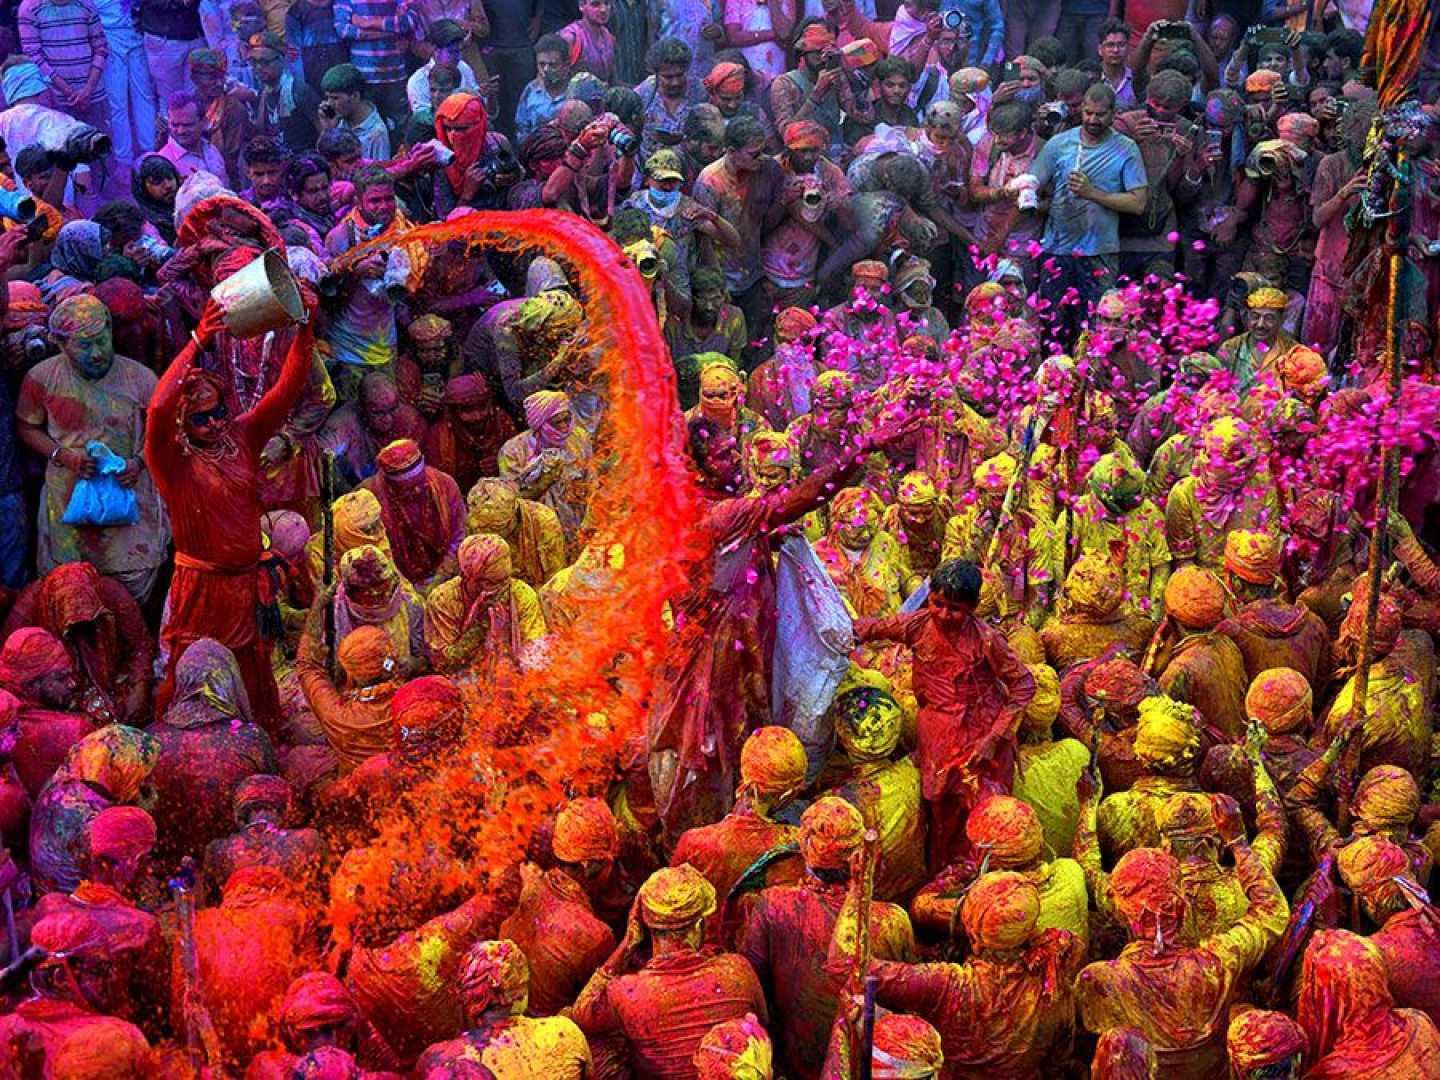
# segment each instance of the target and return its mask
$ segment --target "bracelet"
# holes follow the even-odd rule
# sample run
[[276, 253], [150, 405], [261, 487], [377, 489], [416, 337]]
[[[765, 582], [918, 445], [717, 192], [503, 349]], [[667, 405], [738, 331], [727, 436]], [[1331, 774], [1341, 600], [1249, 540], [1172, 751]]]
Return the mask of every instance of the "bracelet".
[[48, 463], [53, 464], [58, 456], [64, 448], [62, 445], [57, 443], [48, 456]]

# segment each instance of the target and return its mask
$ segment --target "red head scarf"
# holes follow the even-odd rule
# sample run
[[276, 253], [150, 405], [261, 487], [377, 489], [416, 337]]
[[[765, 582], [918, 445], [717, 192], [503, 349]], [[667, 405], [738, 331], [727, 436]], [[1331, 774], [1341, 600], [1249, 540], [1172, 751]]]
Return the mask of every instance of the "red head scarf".
[[[484, 155], [488, 127], [488, 114], [480, 97], [467, 93], [454, 93], [444, 100], [436, 110], [435, 123], [437, 137], [441, 144], [453, 152], [454, 158], [445, 166], [447, 177], [458, 197], [463, 186], [466, 170]], [[461, 131], [454, 130], [469, 124], [468, 130]]]
[[458, 739], [463, 725], [464, 707], [459, 688], [444, 676], [430, 675], [408, 682], [398, 690], [391, 702], [391, 715], [394, 725], [397, 755], [409, 763], [417, 763], [434, 752], [452, 744]]
[[354, 1024], [359, 1017], [359, 1011], [349, 992], [337, 978], [325, 972], [308, 972], [294, 980], [287, 989], [281, 1007], [281, 1020], [289, 1031], [296, 1034], [315, 1029]]
[[1310, 1042], [1308, 1078], [1338, 1078], [1354, 1074], [1385, 1075], [1384, 1067], [1405, 1051], [1411, 1040], [1410, 1025], [1395, 1012], [1384, 959], [1378, 948], [1365, 938], [1345, 930], [1319, 930], [1312, 939], [1303, 959], [1297, 1017]]
[[27, 702], [31, 700], [25, 689], [39, 678], [48, 674], [74, 669], [70, 657], [64, 646], [54, 635], [38, 627], [24, 627], [11, 634], [0, 651], [0, 684]]
[[137, 806], [109, 806], [91, 821], [87, 831], [91, 856], [101, 855], [120, 860], [137, 858], [150, 852], [155, 845], [157, 834], [155, 820], [145, 811]]

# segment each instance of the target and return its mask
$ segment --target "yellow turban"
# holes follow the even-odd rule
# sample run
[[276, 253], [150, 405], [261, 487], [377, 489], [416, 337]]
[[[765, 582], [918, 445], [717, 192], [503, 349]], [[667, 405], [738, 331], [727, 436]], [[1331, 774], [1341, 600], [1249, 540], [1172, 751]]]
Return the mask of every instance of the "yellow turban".
[[1366, 772], [1356, 788], [1352, 805], [1355, 817], [1359, 823], [1375, 831], [1379, 831], [1407, 827], [1414, 819], [1420, 807], [1420, 792], [1415, 780], [1407, 770], [1391, 765], [1376, 765]]
[[1035, 693], [1025, 710], [1023, 726], [1033, 733], [1049, 734], [1060, 707], [1060, 683], [1058, 675], [1052, 667], [1044, 663], [1032, 663], [1028, 665], [1035, 683]]
[[702, 1039], [693, 1058], [696, 1080], [772, 1080], [773, 1050], [768, 1034], [753, 1013], [747, 1013], [743, 1018], [726, 1021], [711, 1028]]
[[551, 288], [521, 302], [513, 328], [522, 335], [543, 342], [557, 343], [579, 328], [583, 318], [583, 311], [577, 300], [567, 291]]
[[1279, 540], [1271, 534], [1260, 530], [1232, 530], [1226, 537], [1224, 556], [1225, 569], [1241, 580], [1255, 585], [1273, 586], [1278, 583], [1282, 567], [1282, 549]]
[[935, 504], [939, 498], [935, 483], [928, 474], [920, 471], [913, 471], [903, 476], [897, 491], [897, 503], [902, 506], [913, 507], [927, 507]]
[[975, 486], [992, 491], [1003, 491], [1009, 486], [1019, 468], [1016, 459], [1008, 453], [1002, 452], [982, 462], [974, 469], [972, 478]]
[[800, 849], [808, 867], [812, 869], [840, 869], [848, 866], [851, 854], [863, 841], [864, 827], [863, 820], [858, 810], [848, 802], [838, 797], [828, 796], [815, 801], [802, 815], [800, 829]]
[[1082, 556], [1069, 571], [1064, 584], [1064, 595], [1073, 611], [1086, 615], [1100, 617], [1110, 615], [1119, 607], [1124, 595], [1124, 581], [1121, 571], [1106, 554], [1091, 552]]
[[509, 481], [493, 478], [482, 478], [476, 482], [467, 495], [467, 526], [470, 532], [478, 533], [485, 532], [501, 534], [510, 532], [515, 522], [519, 501], [518, 488]]
[[762, 795], [777, 796], [796, 791], [803, 785], [807, 768], [807, 761], [803, 745], [790, 729], [778, 726], [767, 726], [757, 730], [747, 737], [741, 749], [740, 772], [742, 786], [752, 788]]
[[1252, 681], [1247, 691], [1245, 702], [1247, 715], [1256, 720], [1272, 735], [1286, 734], [1307, 727], [1312, 717], [1313, 691], [1307, 678], [1299, 671], [1289, 668], [1272, 668], [1259, 673]]
[[334, 504], [332, 518], [334, 527], [336, 548], [342, 553], [366, 544], [371, 544], [388, 553], [389, 545], [381, 517], [381, 507], [377, 497], [367, 489], [358, 489], [338, 498]]
[[849, 403], [854, 391], [854, 377], [847, 372], [835, 371], [824, 371], [817, 376], [812, 398], [813, 404], [832, 407]]
[[836, 737], [851, 760], [858, 763], [881, 760], [889, 756], [898, 743], [902, 731], [903, 719], [900, 707], [888, 690], [877, 687], [858, 686], [836, 696]]
[[1255, 290], [1249, 294], [1246, 300], [1247, 309], [1255, 310], [1285, 310], [1288, 305], [1288, 297], [1284, 291], [1270, 286], [1265, 286]]
[[1139, 704], [1134, 749], [1137, 757], [1141, 763], [1164, 770], [1191, 765], [1199, 749], [1200, 735], [1193, 707], [1163, 695], [1154, 695], [1143, 699]]
[[1028, 866], [1041, 856], [1044, 842], [1043, 828], [1034, 810], [1026, 803], [1011, 796], [993, 795], [984, 799], [968, 816], [965, 825], [966, 838], [977, 848], [990, 850], [993, 865], [1002, 869]]
[[653, 873], [639, 889], [637, 897], [644, 924], [652, 930], [677, 930], [687, 928], [697, 921], [714, 913], [717, 907], [715, 888], [699, 871], [686, 862], [678, 867], [664, 868]]
[[1024, 945], [1033, 935], [1040, 911], [1040, 897], [1035, 885], [1021, 874], [1007, 871], [986, 873], [973, 885], [961, 903], [961, 918], [966, 934], [975, 949], [1012, 950]]

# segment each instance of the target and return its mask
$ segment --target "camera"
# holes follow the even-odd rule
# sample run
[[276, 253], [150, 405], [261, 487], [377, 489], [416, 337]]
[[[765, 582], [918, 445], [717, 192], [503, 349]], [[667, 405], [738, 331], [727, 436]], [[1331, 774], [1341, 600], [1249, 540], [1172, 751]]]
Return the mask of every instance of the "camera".
[[1035, 118], [1033, 125], [1035, 132], [1043, 138], [1048, 139], [1063, 130], [1069, 117], [1069, 110], [1067, 104], [1063, 102], [1049, 102], [1040, 106], [1036, 111]]
[[943, 13], [943, 24], [946, 29], [964, 32], [967, 27], [967, 20], [965, 15], [956, 9]]
[[27, 331], [23, 340], [22, 353], [24, 363], [28, 366], [32, 366], [46, 359], [52, 351], [41, 328], [35, 327]]
[[336, 118], [337, 112], [333, 104], [329, 102], [322, 102], [317, 109], [318, 115], [327, 120], [332, 120]]
[[64, 151], [67, 156], [78, 164], [89, 164], [109, 155], [112, 148], [112, 142], [110, 136], [103, 132], [87, 125], [81, 125], [66, 137]]
[[26, 231], [27, 241], [32, 243], [40, 241], [44, 236], [48, 229], [49, 223], [45, 218], [39, 217], [33, 217], [26, 225]]
[[1255, 167], [1261, 176], [1273, 176], [1281, 164], [1281, 155], [1274, 151], [1266, 150], [1257, 153]]
[[608, 142], [623, 156], [632, 157], [639, 153], [641, 142], [640, 138], [625, 127], [616, 125], [609, 133]]
[[1253, 26], [1245, 33], [1249, 44], [1255, 47], [1278, 46], [1287, 46], [1287, 31], [1282, 28], [1262, 26]]
[[807, 188], [801, 195], [801, 199], [802, 205], [811, 208], [819, 208], [823, 203], [823, 195], [821, 191], [814, 189]]
[[1157, 39], [1172, 41], [1188, 41], [1190, 37], [1190, 31], [1188, 25], [1182, 21], [1166, 20], [1155, 24], [1156, 34]]
[[822, 69], [827, 70], [836, 70], [841, 67], [843, 58], [839, 50], [831, 48], [832, 49], [826, 49], [822, 55]]
[[0, 216], [12, 220], [20, 222], [28, 222], [35, 218], [36, 206], [34, 199], [20, 192], [0, 189]]

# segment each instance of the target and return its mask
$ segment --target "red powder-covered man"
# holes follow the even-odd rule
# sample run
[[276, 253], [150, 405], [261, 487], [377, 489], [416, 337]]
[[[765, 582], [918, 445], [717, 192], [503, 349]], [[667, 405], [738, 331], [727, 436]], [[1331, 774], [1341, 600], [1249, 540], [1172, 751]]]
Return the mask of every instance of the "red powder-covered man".
[[[804, 746], [790, 729], [770, 725], [751, 733], [742, 748], [740, 760], [740, 785], [734, 810], [719, 822], [694, 828], [681, 835], [671, 859], [671, 866], [691, 865], [706, 877], [723, 898], [753, 863], [770, 850], [796, 840], [796, 827], [774, 820], [774, 815], [804, 786], [807, 763]], [[792, 883], [800, 870], [795, 858], [780, 861], [768, 874], [767, 884]], [[722, 918], [707, 923], [706, 943], [722, 943]]]
[[77, 687], [74, 666], [62, 642], [40, 627], [24, 627], [11, 634], [0, 649], [0, 687], [13, 697], [18, 731], [11, 757], [19, 780], [32, 799], [65, 759], [70, 747], [96, 729], [89, 718], [72, 709]]
[[[826, 796], [815, 803], [802, 815], [799, 841], [806, 872], [801, 884], [775, 886], [764, 890], [745, 924], [740, 950], [768, 988], [777, 1015], [777, 1034], [784, 1048], [787, 1076], [816, 1077], [824, 1061], [832, 1027], [844, 980], [826, 967], [830, 942], [849, 888], [851, 862], [862, 843], [865, 826], [859, 810], [838, 797]], [[876, 901], [870, 908], [871, 953], [880, 960], [907, 961], [915, 954], [913, 931], [903, 907]]]
[[918, 612], [856, 623], [856, 636], [861, 643], [891, 639], [909, 646], [914, 656], [914, 691], [920, 706], [917, 718], [918, 756], [923, 794], [929, 809], [929, 866], [932, 876], [964, 854], [963, 824], [968, 810], [989, 794], [1009, 794], [1012, 784], [1019, 722], [1034, 692], [1034, 678], [998, 632], [973, 616], [983, 583], [980, 570], [972, 563], [952, 559], [939, 565], [931, 579], [931, 591], [925, 606]]
[[1212, 571], [1189, 565], [1174, 572], [1165, 589], [1166, 619], [1161, 625], [1147, 655], [1147, 668], [1155, 673], [1163, 693], [1195, 706], [1207, 722], [1229, 738], [1239, 737], [1246, 729], [1244, 699], [1248, 683], [1243, 655], [1233, 640], [1217, 630], [1224, 616], [1227, 596], [1222, 582]]
[[496, 401], [494, 391], [484, 374], [467, 374], [449, 379], [446, 385], [440, 416], [428, 428], [423, 445], [426, 460], [434, 467], [452, 476], [463, 492], [467, 492], [481, 477], [498, 475], [498, 455], [501, 447], [518, 432], [513, 419]]
[[[753, 1014], [763, 1021], [768, 1017], [764, 993], [751, 965], [738, 954], [702, 952], [703, 922], [716, 911], [715, 890], [697, 870], [687, 865], [655, 871], [640, 888], [624, 939], [583, 990], [571, 1015], [592, 1042], [615, 1038], [622, 1039], [631, 1074], [636, 1080], [688, 1080], [695, 1076], [694, 1057], [703, 1039], [716, 1024]], [[651, 945], [650, 959], [630, 975], [625, 971], [647, 938]]]
[[601, 886], [609, 880], [619, 847], [618, 827], [608, 806], [598, 798], [578, 798], [566, 804], [556, 818], [551, 846], [559, 865], [544, 871], [529, 863], [521, 865], [522, 892], [514, 913], [501, 925], [501, 936], [515, 942], [529, 959], [529, 1011], [540, 1016], [552, 1015], [572, 1003], [591, 976], [615, 948], [615, 935], [594, 913], [593, 905]]
[[1324, 687], [1329, 681], [1331, 667], [1329, 633], [1323, 620], [1305, 605], [1288, 603], [1283, 597], [1283, 545], [1278, 537], [1263, 531], [1235, 530], [1226, 536], [1224, 559], [1226, 586], [1242, 607], [1220, 623], [1216, 630], [1235, 641], [1244, 659], [1247, 676], [1251, 680], [1271, 668], [1291, 668], [1303, 674], [1312, 687]]
[[280, 722], [278, 693], [270, 663], [270, 643], [261, 632], [257, 613], [262, 603], [260, 455], [270, 438], [277, 433], [304, 391], [311, 369], [314, 340], [313, 317], [297, 334], [277, 380], [251, 410], [230, 417], [218, 378], [199, 369], [198, 357], [224, 328], [221, 312], [212, 302], [206, 309], [192, 344], [182, 351], [158, 384], [147, 415], [145, 461], [170, 512], [175, 543], [175, 568], [169, 596], [169, 620], [161, 635], [169, 654], [169, 667], [156, 699], [157, 709], [164, 710], [173, 692], [173, 666], [190, 642], [211, 636], [232, 650], [238, 662], [258, 722], [268, 730], [277, 731]]
[[272, 866], [308, 891], [314, 887], [323, 847], [319, 832], [312, 828], [289, 828], [293, 810], [294, 794], [290, 783], [281, 776], [257, 773], [241, 781], [235, 790], [232, 806], [237, 831], [210, 843], [205, 850], [204, 867], [206, 879], [216, 891], [239, 869], [252, 866]]
[[[279, 1010], [280, 1031], [286, 1048], [265, 1050], [252, 1059], [245, 1073], [245, 1080], [292, 1080], [302, 1056], [328, 1047], [355, 1054], [361, 1064], [373, 1067], [394, 1065], [394, 1055], [362, 1015], [344, 984], [334, 976], [323, 972], [307, 972], [294, 980], [286, 991]], [[379, 1080], [400, 1074], [362, 1072], [363, 1080]]]
[[377, 457], [378, 471], [361, 485], [376, 495], [381, 507], [381, 516], [396, 565], [404, 577], [422, 592], [458, 572], [457, 553], [466, 528], [466, 507], [455, 479], [428, 465], [416, 440], [398, 439], [381, 450]]

